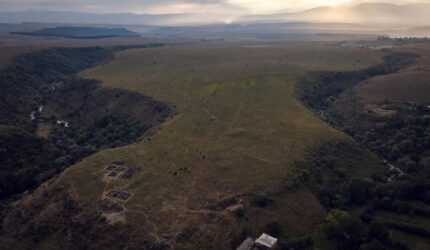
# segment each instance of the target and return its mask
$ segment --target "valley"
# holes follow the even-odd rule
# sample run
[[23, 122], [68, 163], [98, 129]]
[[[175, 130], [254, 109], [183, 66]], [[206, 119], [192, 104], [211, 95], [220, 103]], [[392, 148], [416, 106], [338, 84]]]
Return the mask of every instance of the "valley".
[[[128, 50], [117, 53], [111, 62], [83, 72], [79, 76], [100, 81], [103, 88], [118, 89], [144, 94], [173, 108], [178, 112], [173, 118], [160, 126], [142, 140], [128, 146], [102, 150], [69, 168], [15, 205], [14, 212], [5, 218], [6, 233], [15, 237], [35, 237], [41, 241], [35, 246], [45, 249], [56, 245], [78, 247], [82, 244], [97, 248], [103, 248], [112, 245], [117, 248], [138, 246], [144, 244], [148, 247], [170, 247], [174, 244], [177, 249], [202, 248], [229, 248], [240, 242], [242, 233], [255, 236], [272, 225], [279, 225], [282, 238], [291, 239], [312, 234], [315, 226], [323, 222], [326, 213], [312, 189], [299, 183], [295, 177], [300, 174], [308, 152], [328, 144], [345, 146], [333, 148], [339, 153], [348, 148], [354, 152], [354, 158], [367, 163], [365, 168], [356, 160], [347, 160], [347, 167], [352, 176], [368, 176], [383, 172], [384, 168], [370, 152], [361, 149], [352, 139], [321, 121], [300, 103], [296, 95], [296, 82], [307, 72], [318, 70], [336, 70], [344, 71], [369, 67], [382, 61], [379, 52], [368, 50], [365, 56], [361, 48], [342, 48], [328, 44], [307, 44], [275, 44], [265, 47], [250, 48], [237, 44], [183, 46]], [[105, 179], [104, 169], [113, 162], [121, 162], [132, 169], [143, 168], [129, 179]], [[121, 190], [132, 195], [129, 199], [122, 201], [104, 197], [110, 190]], [[121, 208], [117, 212], [106, 214], [99, 206], [106, 198]], [[51, 214], [62, 214], [62, 223], [43, 216], [49, 208]], [[257, 199], [271, 199], [271, 205], [254, 205]], [[233, 206], [239, 205], [242, 216], [228, 210]], [[78, 224], [75, 228], [63, 227], [73, 221]], [[74, 236], [66, 240], [59, 230]], [[111, 236], [99, 235], [100, 230], [111, 232]], [[84, 232], [90, 232], [97, 240], [90, 240]], [[88, 220], [97, 220], [95, 224], [89, 225]], [[68, 106], [57, 101], [63, 108]], [[76, 98], [68, 93], [69, 98]]]
[[[53, 38], [46, 34], [35, 38], [8, 33], [0, 43], [0, 53], [6, 55], [0, 62], [0, 146], [1, 214], [0, 249], [236, 249], [247, 237], [256, 238], [264, 232], [278, 238], [278, 249], [420, 249], [430, 246], [427, 222], [429, 218], [429, 132], [428, 65], [429, 47], [427, 39], [394, 39], [364, 32], [352, 33], [306, 31], [302, 33], [278, 32], [282, 24], [261, 24], [197, 27], [151, 27], [149, 33], [130, 33], [133, 37], [110, 37], [103, 34], [107, 29], [78, 27], [64, 29], [75, 34], [76, 30], [87, 37], [63, 35]], [[21, 24], [32, 32], [36, 26], [43, 31], [44, 24]], [[291, 27], [316, 27], [310, 24], [293, 23]], [[87, 30], [101, 32], [101, 36], [89, 34]], [[220, 38], [211, 34], [224, 34], [226, 38]]]

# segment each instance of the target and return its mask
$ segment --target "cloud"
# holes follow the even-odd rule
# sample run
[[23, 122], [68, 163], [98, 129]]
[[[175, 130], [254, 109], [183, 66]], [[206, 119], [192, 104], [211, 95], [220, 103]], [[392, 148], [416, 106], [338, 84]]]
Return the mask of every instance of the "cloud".
[[243, 7], [233, 5], [222, 0], [0, 0], [0, 9], [4, 11], [42, 10], [47, 11], [79, 11], [109, 13], [127, 12], [144, 13], [169, 13], [192, 12], [202, 12], [206, 11], [217, 12], [223, 12], [244, 11]]
[[416, 3], [430, 3], [430, 0], [225, 0], [230, 4], [247, 8], [248, 11], [256, 14], [261, 13], [287, 12], [303, 10], [321, 6], [327, 6], [350, 5], [354, 5], [366, 2], [383, 2], [399, 4]]

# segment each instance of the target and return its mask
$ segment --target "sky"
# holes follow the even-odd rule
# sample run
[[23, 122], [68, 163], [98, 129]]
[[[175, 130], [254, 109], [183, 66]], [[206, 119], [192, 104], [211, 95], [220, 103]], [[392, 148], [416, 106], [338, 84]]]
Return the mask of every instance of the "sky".
[[[370, 2], [373, 0], [0, 0], [0, 11], [23, 11], [30, 10], [53, 11], [74, 11], [100, 13], [115, 13], [122, 12], [145, 13], [155, 14], [168, 13], [201, 13], [244, 14], [257, 14], [296, 11], [322, 6], [350, 5], [365, 2]], [[430, 0], [374, 0], [374, 2], [387, 2], [399, 4], [412, 3], [419, 2], [430, 3]]]

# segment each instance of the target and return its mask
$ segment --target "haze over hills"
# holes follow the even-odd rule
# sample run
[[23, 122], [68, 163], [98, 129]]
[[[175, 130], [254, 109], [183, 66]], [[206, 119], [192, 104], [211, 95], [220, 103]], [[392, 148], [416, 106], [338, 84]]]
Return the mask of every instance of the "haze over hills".
[[233, 21], [241, 23], [270, 22], [297, 22], [301, 21], [330, 23], [337, 22], [374, 25], [411, 27], [414, 26], [426, 26], [430, 21], [430, 4], [414, 4], [400, 5], [385, 3], [367, 3], [349, 7], [320, 7], [301, 12], [293, 13], [285, 13], [261, 15], [255, 15], [241, 16]]
[[208, 15], [194, 14], [145, 14], [123, 13], [112, 13], [102, 14], [78, 12], [69, 12], [39, 11], [25, 11], [21, 12], [6, 12], [0, 13], [0, 23], [19, 23], [26, 22], [47, 23], [78, 24], [110, 24], [133, 25], [157, 25], [161, 26], [166, 25], [182, 25], [217, 23], [227, 17], [223, 15], [212, 15], [208, 19]]
[[323, 6], [299, 12], [266, 14], [258, 15], [232, 16], [232, 14], [200, 14], [193, 13], [171, 14], [150, 14], [116, 13], [100, 14], [77, 12], [28, 11], [20, 12], [3, 12], [0, 16], [0, 23], [15, 23], [28, 22], [49, 23], [54, 21], [58, 23], [112, 24], [133, 25], [179, 26], [188, 25], [196, 25], [222, 23], [247, 23], [302, 22], [327, 23], [349, 23], [371, 25], [378, 25], [386, 27], [409, 27], [426, 26], [430, 21], [430, 4], [410, 4], [400, 5], [388, 3], [366, 3], [353, 6], [345, 6], [331, 7]]

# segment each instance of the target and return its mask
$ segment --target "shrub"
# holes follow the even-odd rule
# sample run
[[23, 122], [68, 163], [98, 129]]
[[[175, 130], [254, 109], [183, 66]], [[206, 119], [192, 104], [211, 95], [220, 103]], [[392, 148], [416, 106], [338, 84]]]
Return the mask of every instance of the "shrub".
[[274, 237], [279, 237], [282, 233], [282, 228], [280, 224], [276, 221], [273, 221], [267, 225], [266, 229], [269, 234]]
[[256, 196], [253, 200], [253, 204], [259, 207], [266, 207], [272, 204], [273, 203], [273, 199], [264, 194], [263, 194]]

